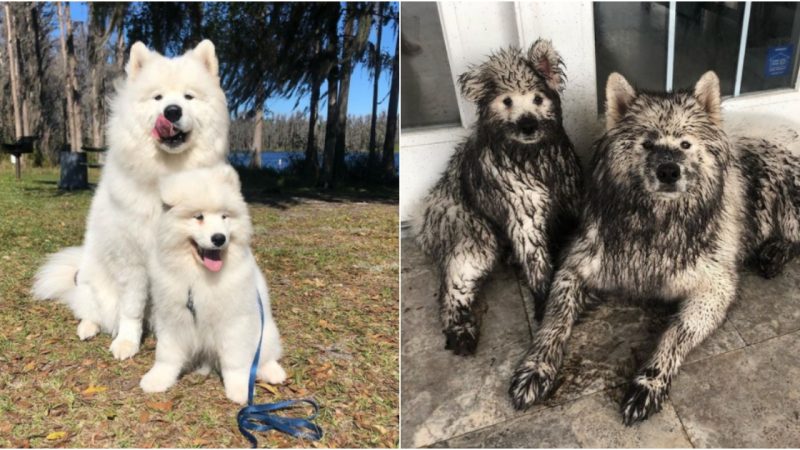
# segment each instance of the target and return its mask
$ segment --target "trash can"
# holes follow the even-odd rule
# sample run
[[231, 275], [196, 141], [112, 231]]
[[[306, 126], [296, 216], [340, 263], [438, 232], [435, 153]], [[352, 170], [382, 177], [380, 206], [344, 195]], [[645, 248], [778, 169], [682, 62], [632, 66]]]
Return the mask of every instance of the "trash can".
[[87, 157], [86, 153], [82, 153], [63, 151], [60, 154], [60, 180], [58, 185], [59, 189], [66, 190], [75, 190], [88, 189], [88, 180]]

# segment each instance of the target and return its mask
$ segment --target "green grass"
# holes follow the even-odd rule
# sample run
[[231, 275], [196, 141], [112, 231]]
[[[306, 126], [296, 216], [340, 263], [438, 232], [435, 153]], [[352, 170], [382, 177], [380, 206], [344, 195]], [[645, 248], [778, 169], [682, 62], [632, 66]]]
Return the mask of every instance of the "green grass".
[[[80, 245], [92, 192], [61, 193], [56, 189], [57, 169], [23, 168], [23, 180], [17, 181], [6, 159], [0, 166], [0, 321], [0, 447], [243, 447], [249, 444], [239, 433], [234, 420], [240, 407], [226, 400], [219, 376], [188, 375], [167, 393], [147, 395], [137, 385], [154, 360], [155, 338], [147, 337], [140, 353], [130, 360], [115, 361], [108, 350], [111, 338], [105, 334], [83, 343], [76, 336], [77, 322], [65, 305], [33, 301], [29, 293], [32, 277], [47, 255], [69, 245]], [[318, 422], [327, 433], [321, 442], [300, 441], [277, 433], [259, 434], [261, 446], [372, 447], [398, 446], [398, 227], [396, 191], [352, 191], [319, 195], [309, 190], [284, 188], [276, 191], [244, 183], [255, 229], [253, 249], [270, 285], [274, 315], [283, 336], [285, 353], [282, 363], [289, 373], [288, 382], [274, 394], [262, 387], [257, 388], [257, 402], [313, 396], [322, 408]], [[106, 387], [106, 391], [85, 394], [90, 386]]]

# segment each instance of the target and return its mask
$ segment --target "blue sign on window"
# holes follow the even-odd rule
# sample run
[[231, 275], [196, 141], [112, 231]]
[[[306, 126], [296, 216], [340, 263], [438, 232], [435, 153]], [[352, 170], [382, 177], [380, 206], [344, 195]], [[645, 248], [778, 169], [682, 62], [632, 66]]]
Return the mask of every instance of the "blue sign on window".
[[771, 47], [768, 48], [765, 71], [765, 77], [775, 77], [789, 75], [791, 70], [793, 53], [793, 44], [789, 44], [781, 46]]

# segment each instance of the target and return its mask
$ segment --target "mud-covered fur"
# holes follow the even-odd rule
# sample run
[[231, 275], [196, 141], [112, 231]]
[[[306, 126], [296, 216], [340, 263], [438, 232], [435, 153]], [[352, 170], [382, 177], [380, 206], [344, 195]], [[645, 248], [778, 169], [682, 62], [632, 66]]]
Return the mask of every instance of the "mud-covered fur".
[[686, 355], [719, 326], [736, 294], [738, 279], [737, 270], [746, 260], [755, 260], [765, 276], [774, 276], [797, 252], [800, 233], [798, 222], [800, 215], [800, 161], [785, 150], [762, 140], [745, 139], [731, 143], [721, 128], [719, 81], [714, 72], [708, 72], [698, 81], [693, 92], [662, 94], [636, 92], [621, 75], [611, 74], [607, 86], [607, 133], [594, 145], [594, 159], [579, 234], [566, 253], [565, 260], [554, 277], [544, 319], [530, 349], [513, 376], [510, 391], [515, 407], [524, 408], [550, 395], [572, 327], [584, 307], [596, 298], [611, 295], [632, 298], [680, 301], [680, 309], [661, 338], [655, 351], [634, 377], [622, 405], [623, 421], [629, 425], [659, 411], [673, 379]]
[[518, 263], [524, 272], [537, 304], [542, 308], [551, 280], [554, 236], [562, 224], [574, 222], [577, 216], [581, 170], [572, 146], [562, 126], [560, 93], [564, 82], [561, 60], [549, 41], [539, 40], [526, 53], [514, 47], [492, 54], [484, 64], [473, 67], [459, 78], [462, 95], [477, 104], [479, 117], [470, 137], [456, 149], [443, 176], [429, 193], [417, 232], [418, 241], [424, 250], [434, 258], [441, 275], [440, 299], [442, 321], [446, 338], [446, 348], [462, 355], [475, 353], [480, 326], [473, 310], [476, 292], [503, 252], [510, 247], [512, 260]]

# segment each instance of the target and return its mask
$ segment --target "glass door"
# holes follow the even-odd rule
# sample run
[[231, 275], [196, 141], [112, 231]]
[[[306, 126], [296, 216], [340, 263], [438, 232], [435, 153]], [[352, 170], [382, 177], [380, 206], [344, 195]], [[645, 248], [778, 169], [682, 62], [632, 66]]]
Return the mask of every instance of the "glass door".
[[641, 88], [655, 90], [689, 89], [706, 70], [714, 70], [720, 78], [720, 85], [723, 96], [736, 97], [745, 94], [780, 89], [794, 89], [797, 81], [800, 31], [800, 7], [798, 3], [724, 2], [672, 2], [616, 3], [594, 3], [594, 22], [598, 102], [599, 112], [603, 109], [605, 81], [611, 72], [617, 71]]

